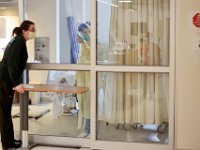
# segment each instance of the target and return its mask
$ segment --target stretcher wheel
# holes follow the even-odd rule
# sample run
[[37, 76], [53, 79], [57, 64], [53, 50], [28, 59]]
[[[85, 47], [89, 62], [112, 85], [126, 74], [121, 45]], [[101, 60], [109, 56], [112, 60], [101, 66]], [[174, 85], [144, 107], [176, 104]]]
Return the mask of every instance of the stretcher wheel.
[[134, 123], [133, 125], [133, 129], [137, 129], [138, 127], [137, 123]]
[[124, 130], [130, 130], [131, 129], [131, 125], [127, 124], [124, 124], [123, 126]]
[[109, 122], [106, 122], [106, 126], [110, 125], [109, 124]]
[[164, 124], [159, 125], [157, 129], [157, 132], [160, 133], [164, 133], [166, 129], [167, 125], [163, 123]]
[[139, 125], [139, 129], [143, 129], [144, 125], [143, 127], [143, 124], [140, 123]]
[[133, 126], [134, 129], [143, 129], [143, 125], [140, 123], [134, 123]]
[[121, 124], [118, 124], [114, 127], [117, 129], [119, 129], [120, 125]]

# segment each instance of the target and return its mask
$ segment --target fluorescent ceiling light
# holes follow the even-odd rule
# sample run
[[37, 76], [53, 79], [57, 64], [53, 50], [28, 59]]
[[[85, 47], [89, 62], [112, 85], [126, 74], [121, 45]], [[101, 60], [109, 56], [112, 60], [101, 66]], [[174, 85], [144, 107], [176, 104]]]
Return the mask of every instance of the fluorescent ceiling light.
[[114, 4], [110, 4], [110, 5], [116, 7], [120, 7]]
[[131, 0], [121, 0], [118, 2], [123, 3], [131, 3], [133, 1]]
[[96, 0], [101, 3], [108, 4], [107, 2], [100, 0]]
[[129, 9], [129, 11], [134, 12], [136, 11], [133, 9]]

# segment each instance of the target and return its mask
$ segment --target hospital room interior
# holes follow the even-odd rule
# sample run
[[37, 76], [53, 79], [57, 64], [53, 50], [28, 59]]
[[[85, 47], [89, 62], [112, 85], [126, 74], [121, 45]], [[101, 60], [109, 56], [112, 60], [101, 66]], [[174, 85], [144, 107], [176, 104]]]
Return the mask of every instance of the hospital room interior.
[[[26, 0], [23, 19], [33, 20], [36, 26], [36, 39], [27, 41], [28, 56], [27, 71], [27, 84], [31, 85], [36, 84], [69, 85], [73, 87], [85, 87], [89, 89], [81, 93], [37, 92], [28, 92], [28, 133], [33, 141], [35, 136], [41, 138], [45, 137], [66, 138], [90, 148], [93, 146], [98, 149], [103, 149], [105, 143], [110, 142], [111, 144], [119, 142], [127, 144], [130, 149], [132, 143], [137, 144], [150, 144], [154, 150], [156, 150], [162, 147], [165, 150], [165, 146], [174, 147], [174, 99], [173, 94], [174, 86], [173, 81], [172, 56], [172, 42], [173, 38], [172, 31], [172, 0], [133, 0], [129, 2], [116, 0], [64, 0], [60, 1], [54, 0]], [[0, 60], [2, 59], [6, 44], [11, 38], [12, 28], [18, 26], [21, 18], [19, 1], [14, 1], [5, 9], [0, 9]], [[20, 133], [20, 107], [19, 94], [15, 93], [12, 110], [12, 116], [15, 133]], [[0, 2], [0, 7], [6, 2]], [[37, 7], [40, 2], [42, 7]], [[155, 149], [153, 145], [159, 145]]]

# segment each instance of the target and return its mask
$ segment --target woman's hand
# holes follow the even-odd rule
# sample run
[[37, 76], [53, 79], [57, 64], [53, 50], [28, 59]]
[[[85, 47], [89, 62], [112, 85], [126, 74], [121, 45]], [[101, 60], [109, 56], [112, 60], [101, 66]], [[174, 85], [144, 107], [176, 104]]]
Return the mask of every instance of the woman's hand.
[[22, 84], [20, 84], [15, 87], [16, 91], [22, 94], [23, 92], [24, 94], [24, 88]]

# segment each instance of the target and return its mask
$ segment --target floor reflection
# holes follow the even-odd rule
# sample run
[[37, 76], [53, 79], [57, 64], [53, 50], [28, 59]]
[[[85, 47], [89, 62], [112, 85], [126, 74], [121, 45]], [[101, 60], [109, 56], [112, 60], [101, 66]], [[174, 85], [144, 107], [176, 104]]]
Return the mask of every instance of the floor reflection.
[[[168, 126], [163, 126], [162, 130], [159, 130], [163, 132], [158, 132], [158, 126], [154, 125], [136, 125], [128, 126], [118, 125], [109, 124], [103, 121], [98, 121], [97, 124], [97, 138], [98, 140], [107, 141], [114, 141], [135, 142], [154, 143], [158, 143], [167, 144], [168, 142]], [[78, 122], [78, 118], [77, 115], [63, 115], [55, 117], [52, 110], [51, 106], [53, 105], [50, 104], [46, 105], [34, 106], [30, 107], [29, 113], [31, 114], [31, 110], [35, 110], [33, 111], [36, 112], [42, 109], [45, 109], [50, 108], [50, 112], [38, 119], [29, 119], [29, 134], [50, 135], [57, 136], [61, 136], [72, 137], [76, 138], [82, 131], [83, 130], [77, 129]], [[19, 131], [20, 127], [19, 118], [13, 118], [14, 126], [15, 131]], [[17, 112], [19, 110], [16, 106], [16, 108], [13, 108], [13, 111]]]
[[135, 128], [134, 124], [133, 126], [126, 127], [122, 125], [116, 127], [116, 125], [109, 124], [109, 125], [102, 121], [99, 121], [98, 124], [97, 138], [98, 140], [107, 141], [116, 141], [133, 142], [152, 143], [157, 143], [168, 144], [168, 126], [165, 126], [165, 128], [162, 132], [158, 132], [158, 126], [154, 125], [143, 125], [136, 128]]

